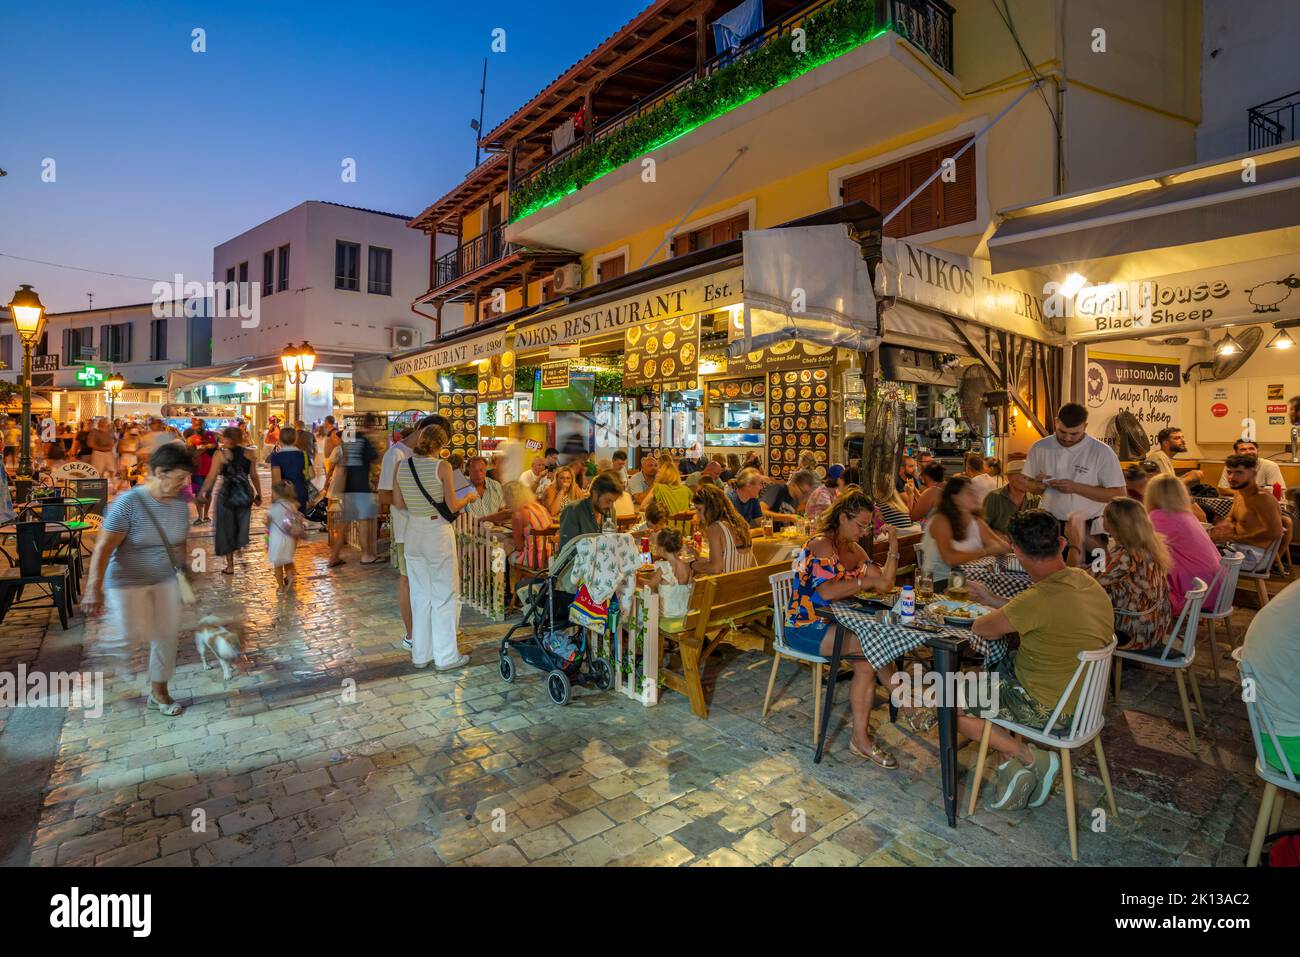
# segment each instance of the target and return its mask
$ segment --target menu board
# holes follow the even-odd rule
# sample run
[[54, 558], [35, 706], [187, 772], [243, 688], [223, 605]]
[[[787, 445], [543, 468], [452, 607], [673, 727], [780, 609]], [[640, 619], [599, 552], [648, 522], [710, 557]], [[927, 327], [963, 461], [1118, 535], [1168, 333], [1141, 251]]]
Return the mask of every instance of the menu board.
[[549, 390], [560, 389], [568, 389], [570, 385], [569, 362], [565, 360], [563, 361], [543, 363], [541, 367], [541, 388]]
[[442, 457], [447, 457], [454, 452], [458, 452], [468, 457], [479, 454], [479, 449], [477, 396], [473, 393], [465, 392], [439, 394], [437, 401], [437, 412], [451, 421], [452, 430], [449, 444], [442, 452]]
[[767, 393], [766, 379], [762, 377], [754, 378], [714, 380], [708, 382], [705, 392], [707, 400], [710, 404], [717, 404], [729, 401], [761, 401]]
[[801, 453], [811, 450], [818, 464], [828, 464], [830, 449], [830, 366], [821, 367], [769, 372], [767, 381], [768, 415], [769, 474], [776, 478], [786, 478], [796, 470]]
[[784, 340], [766, 348], [751, 352], [738, 359], [728, 357], [727, 370], [729, 374], [768, 371], [775, 369], [799, 369], [826, 366], [833, 361], [835, 347], [820, 345], [800, 340]]
[[669, 391], [695, 388], [698, 373], [700, 328], [697, 314], [690, 314], [682, 316], [630, 326], [625, 333], [624, 386], [629, 388], [650, 386]]
[[500, 355], [490, 357], [487, 368], [479, 370], [477, 388], [478, 400], [484, 402], [513, 398], [515, 390], [515, 360], [513, 352], [507, 351]]

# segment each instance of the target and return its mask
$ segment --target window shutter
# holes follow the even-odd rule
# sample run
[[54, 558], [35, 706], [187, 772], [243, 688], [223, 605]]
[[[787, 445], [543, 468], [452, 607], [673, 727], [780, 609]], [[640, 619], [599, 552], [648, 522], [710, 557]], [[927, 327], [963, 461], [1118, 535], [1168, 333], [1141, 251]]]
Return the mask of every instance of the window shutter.
[[62, 360], [61, 365], [68, 366], [72, 364], [71, 348], [72, 328], [63, 329], [62, 336]]
[[672, 253], [674, 257], [680, 256], [690, 251], [689, 246], [689, 234], [681, 234], [674, 236], [672, 243]]
[[111, 360], [110, 325], [105, 324], [100, 327], [100, 344], [99, 357], [101, 362], [107, 362]]
[[[947, 226], [972, 221], [976, 218], [976, 182], [975, 149], [971, 148], [956, 160], [955, 181], [950, 183], [940, 180], [941, 194], [941, 205], [938, 225]], [[952, 144], [941, 151], [941, 156], [951, 156], [969, 140]]]
[[[905, 212], [908, 222], [908, 235], [935, 228], [937, 224], [938, 208], [938, 182], [937, 180], [913, 199]], [[935, 171], [939, 163], [939, 151], [934, 150], [906, 160], [906, 190], [904, 198], [920, 186]]]
[[878, 187], [879, 173], [875, 170], [849, 178], [843, 182], [841, 190], [843, 203], [847, 204], [860, 201], [878, 209]]
[[126, 323], [124, 326], [124, 342], [122, 348], [122, 357], [120, 361], [127, 363], [132, 362], [133, 342], [133, 323]]
[[[880, 170], [878, 183], [879, 195], [878, 211], [884, 216], [893, 211], [901, 202], [905, 196], [902, 164], [893, 164]], [[907, 217], [903, 213], [885, 226], [884, 235], [896, 238], [907, 235]]]

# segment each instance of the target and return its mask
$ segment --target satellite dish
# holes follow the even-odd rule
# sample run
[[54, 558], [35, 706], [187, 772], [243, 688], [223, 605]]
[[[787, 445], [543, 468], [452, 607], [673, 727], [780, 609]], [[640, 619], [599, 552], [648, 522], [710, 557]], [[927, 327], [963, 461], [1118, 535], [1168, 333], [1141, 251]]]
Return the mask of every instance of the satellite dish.
[[1144, 458], [1150, 448], [1150, 440], [1138, 419], [1130, 411], [1124, 410], [1115, 415], [1108, 428], [1108, 437], [1112, 439], [1118, 456], [1121, 460], [1136, 460]]
[[985, 367], [977, 363], [967, 367], [963, 372], [959, 386], [959, 400], [963, 418], [972, 435], [981, 438], [985, 432], [985, 395], [993, 389], [992, 379]]
[[1242, 367], [1260, 345], [1263, 338], [1263, 330], [1257, 326], [1251, 326], [1242, 331], [1240, 335], [1234, 337], [1240, 347], [1231, 355], [1216, 355], [1215, 359], [1191, 364], [1183, 375], [1183, 381], [1188, 382], [1194, 369], [1201, 367], [1209, 368], [1210, 372], [1198, 381], [1217, 381], [1231, 376]]

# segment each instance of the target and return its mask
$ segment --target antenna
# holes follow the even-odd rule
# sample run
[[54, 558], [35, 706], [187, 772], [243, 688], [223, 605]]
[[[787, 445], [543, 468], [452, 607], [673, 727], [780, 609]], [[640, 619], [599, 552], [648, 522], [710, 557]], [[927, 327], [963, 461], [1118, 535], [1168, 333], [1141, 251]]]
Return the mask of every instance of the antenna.
[[93, 302], [94, 292], [87, 292], [89, 304], [88, 308], [93, 311]]
[[480, 164], [480, 139], [482, 131], [485, 97], [487, 67], [488, 61], [486, 57], [484, 59], [482, 81], [480, 91], [480, 112], [477, 120], [471, 119], [470, 126], [475, 132], [475, 158], [474, 169]]

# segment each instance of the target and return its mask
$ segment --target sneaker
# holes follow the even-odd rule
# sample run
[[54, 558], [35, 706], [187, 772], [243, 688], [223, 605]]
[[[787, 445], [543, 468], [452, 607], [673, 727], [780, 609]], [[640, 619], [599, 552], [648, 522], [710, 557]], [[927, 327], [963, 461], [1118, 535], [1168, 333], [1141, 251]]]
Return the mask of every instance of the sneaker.
[[993, 800], [986, 805], [990, 810], [1005, 811], [1024, 810], [1037, 781], [1033, 769], [1017, 759], [1012, 759], [998, 766], [996, 775]]
[[441, 672], [455, 670], [465, 666], [469, 663], [471, 657], [467, 654], [462, 654], [445, 665], [437, 665], [437, 670]]
[[1037, 779], [1038, 785], [1027, 805], [1031, 808], [1037, 808], [1046, 803], [1050, 797], [1054, 781], [1061, 767], [1060, 757], [1057, 751], [1049, 749], [1041, 749], [1031, 746], [1034, 756], [1032, 768]]
[[410, 636], [406, 636], [401, 640], [401, 644], [404, 649], [408, 651], [412, 650], [412, 641]]

